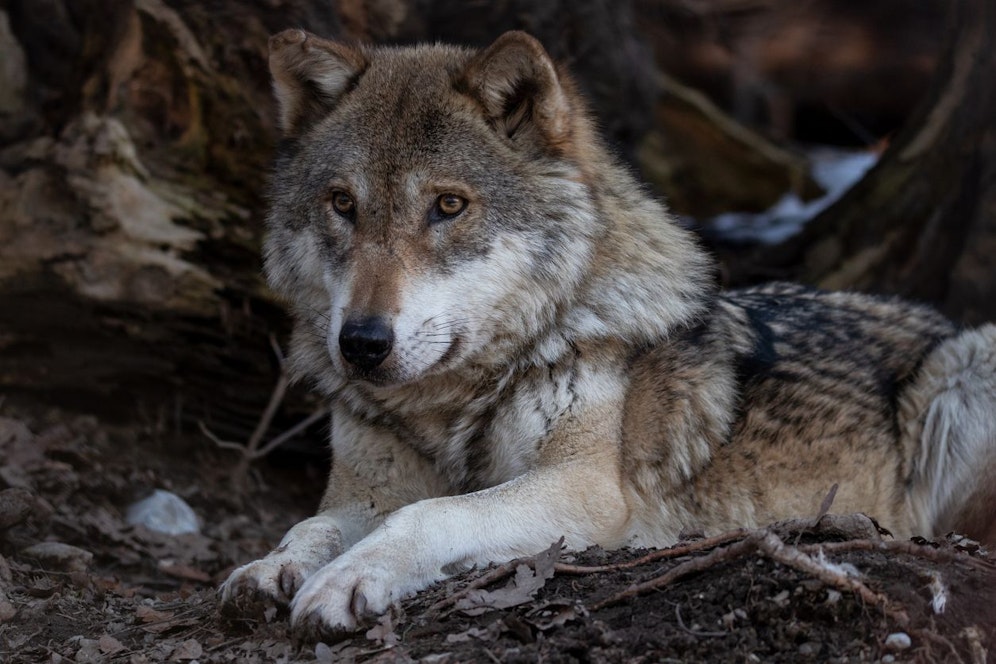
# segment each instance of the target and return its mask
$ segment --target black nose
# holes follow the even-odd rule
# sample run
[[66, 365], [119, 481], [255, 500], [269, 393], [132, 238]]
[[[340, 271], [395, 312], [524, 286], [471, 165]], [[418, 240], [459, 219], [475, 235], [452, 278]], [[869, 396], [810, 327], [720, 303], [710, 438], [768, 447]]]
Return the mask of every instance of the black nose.
[[341, 329], [339, 337], [339, 344], [342, 355], [351, 364], [363, 370], [370, 370], [381, 364], [391, 351], [393, 343], [393, 332], [391, 328], [383, 319], [376, 317], [371, 317], [346, 321]]

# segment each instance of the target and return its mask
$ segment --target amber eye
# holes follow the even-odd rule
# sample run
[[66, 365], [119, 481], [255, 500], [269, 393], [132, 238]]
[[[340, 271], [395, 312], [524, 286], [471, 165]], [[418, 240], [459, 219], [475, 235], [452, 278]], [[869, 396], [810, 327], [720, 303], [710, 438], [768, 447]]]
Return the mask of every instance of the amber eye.
[[330, 197], [330, 203], [333, 209], [339, 214], [348, 218], [353, 218], [355, 211], [355, 203], [353, 198], [345, 192], [340, 190], [334, 190]]
[[467, 207], [467, 200], [460, 196], [453, 194], [443, 194], [437, 199], [436, 206], [438, 212], [441, 217], [451, 217], [459, 214]]

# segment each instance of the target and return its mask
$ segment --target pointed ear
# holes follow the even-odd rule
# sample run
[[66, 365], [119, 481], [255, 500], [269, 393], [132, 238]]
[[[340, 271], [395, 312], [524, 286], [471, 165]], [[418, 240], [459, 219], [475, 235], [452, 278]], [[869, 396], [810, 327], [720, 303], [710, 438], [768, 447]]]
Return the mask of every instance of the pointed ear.
[[515, 140], [534, 132], [550, 147], [556, 147], [568, 138], [570, 131], [570, 110], [568, 100], [553, 62], [541, 44], [534, 38], [524, 32], [512, 31], [502, 35], [489, 47], [471, 60], [464, 72], [463, 82], [470, 94], [482, 104], [489, 121], [500, 131]]
[[278, 119], [280, 129], [286, 134], [294, 134], [329, 111], [362, 73], [366, 69], [367, 61], [359, 51], [346, 45], [323, 39], [302, 30], [286, 30], [271, 37], [269, 41], [269, 62], [279, 114]]

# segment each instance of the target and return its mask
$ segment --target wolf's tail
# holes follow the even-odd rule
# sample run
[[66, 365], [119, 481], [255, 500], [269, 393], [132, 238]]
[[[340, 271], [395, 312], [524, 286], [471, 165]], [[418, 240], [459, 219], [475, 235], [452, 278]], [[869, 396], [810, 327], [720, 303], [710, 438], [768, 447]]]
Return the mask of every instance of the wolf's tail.
[[965, 331], [943, 342], [927, 356], [916, 379], [900, 396], [900, 415], [910, 472], [907, 499], [917, 530], [924, 535], [940, 535], [953, 530], [996, 546], [996, 325], [988, 324], [978, 328]]

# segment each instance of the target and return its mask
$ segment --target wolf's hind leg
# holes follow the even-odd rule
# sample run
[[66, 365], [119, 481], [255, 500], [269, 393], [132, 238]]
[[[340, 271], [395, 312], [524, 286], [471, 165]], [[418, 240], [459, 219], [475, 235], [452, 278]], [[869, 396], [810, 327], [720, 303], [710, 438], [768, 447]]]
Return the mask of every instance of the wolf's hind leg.
[[953, 530], [996, 545], [996, 325], [988, 324], [976, 329], [964, 331], [942, 343], [927, 356], [917, 377], [900, 396], [900, 421], [910, 471], [907, 500], [918, 535], [939, 535]]

